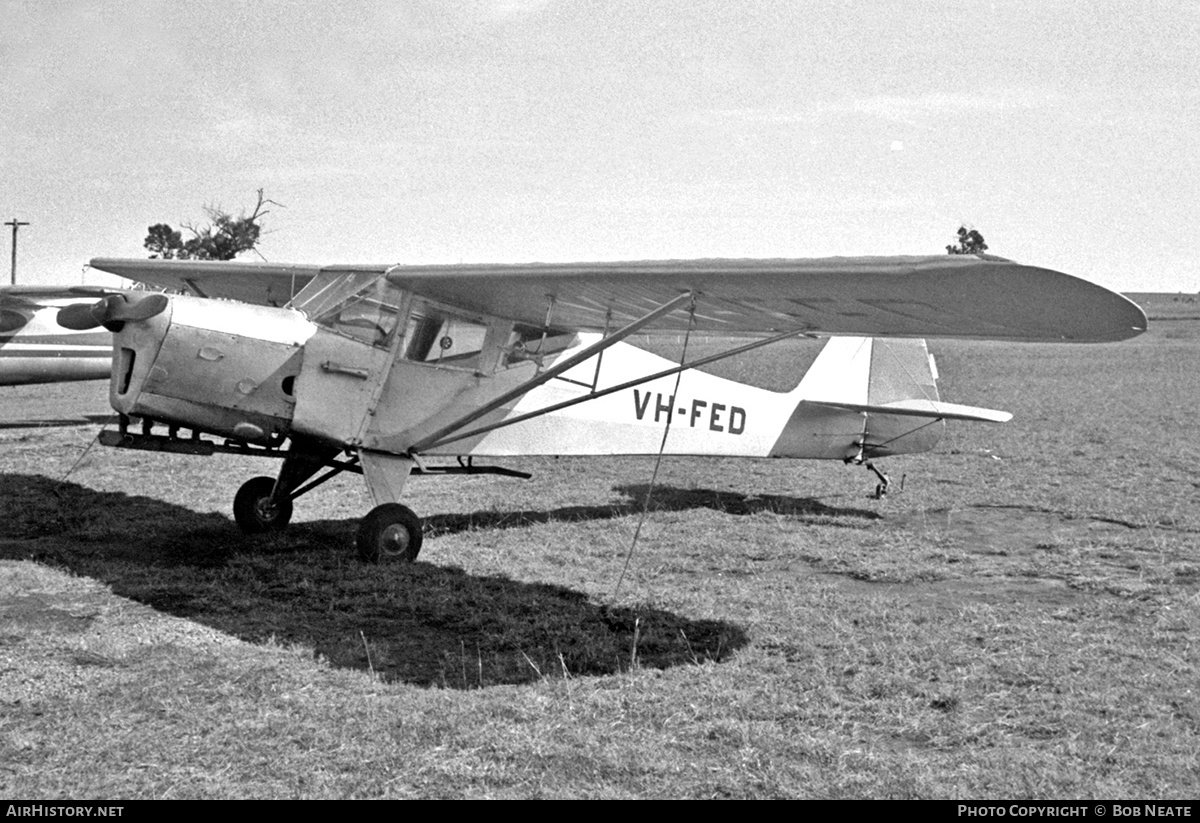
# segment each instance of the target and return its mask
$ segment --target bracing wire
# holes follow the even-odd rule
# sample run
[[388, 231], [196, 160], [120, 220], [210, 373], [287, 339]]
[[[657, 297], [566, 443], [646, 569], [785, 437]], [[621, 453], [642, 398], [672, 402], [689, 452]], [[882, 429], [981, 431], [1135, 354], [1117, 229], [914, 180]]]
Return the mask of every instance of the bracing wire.
[[118, 415], [114, 413], [101, 427], [100, 431], [92, 438], [74, 462], [62, 476], [58, 482], [57, 487], [60, 488], [77, 468], [81, 465], [93, 447], [99, 440], [100, 433], [107, 429], [116, 419]]
[[[683, 373], [682, 368], [675, 376], [675, 384], [672, 393], [672, 409], [667, 418], [651, 478], [643, 502], [642, 511], [631, 542], [622, 570], [612, 594], [611, 599], [615, 601], [627, 572], [644, 524], [647, 518], [654, 488], [661, 465], [674, 414], [674, 399], [678, 397], [681, 378]], [[686, 363], [688, 344], [695, 319], [695, 300], [694, 295], [689, 308], [689, 318], [687, 328], [685, 332], [680, 360], [680, 367]]]

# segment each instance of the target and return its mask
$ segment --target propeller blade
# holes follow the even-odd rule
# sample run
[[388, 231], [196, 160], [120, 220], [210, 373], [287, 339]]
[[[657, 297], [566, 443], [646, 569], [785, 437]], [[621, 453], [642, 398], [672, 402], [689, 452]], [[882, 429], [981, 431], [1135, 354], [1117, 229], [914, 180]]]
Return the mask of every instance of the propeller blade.
[[118, 294], [111, 295], [93, 304], [73, 304], [60, 310], [57, 316], [58, 323], [65, 328], [80, 331], [91, 329], [103, 325], [111, 331], [119, 330], [111, 328], [114, 324], [139, 321], [150, 319], [165, 310], [169, 304], [169, 300], [165, 295], [154, 293], [141, 296]]
[[93, 310], [105, 301], [96, 304], [84, 303], [77, 303], [60, 309], [57, 315], [57, 321], [59, 325], [67, 329], [78, 331], [83, 331], [98, 327], [103, 324], [93, 315]]

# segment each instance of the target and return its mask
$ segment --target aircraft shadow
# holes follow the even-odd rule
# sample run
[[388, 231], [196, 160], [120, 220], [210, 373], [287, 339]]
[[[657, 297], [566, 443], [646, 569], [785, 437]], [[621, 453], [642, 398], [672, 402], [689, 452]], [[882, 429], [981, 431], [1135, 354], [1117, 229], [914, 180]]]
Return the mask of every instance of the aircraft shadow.
[[744, 628], [722, 621], [694, 620], [660, 609], [609, 607], [590, 601], [585, 593], [562, 586], [522, 582], [419, 562], [406, 566], [370, 566], [348, 556], [357, 520], [300, 522], [281, 535], [246, 537], [222, 514], [196, 512], [146, 497], [104, 492], [35, 475], [0, 474], [0, 559], [35, 559], [105, 583], [117, 594], [253, 642], [270, 639], [311, 649], [334, 666], [370, 670], [387, 680], [451, 688], [471, 688], [530, 682], [546, 677], [611, 674], [635, 666], [660, 668], [725, 659], [748, 642]]
[[[769, 512], [794, 518], [803, 523], [830, 523], [837, 526], [837, 518], [852, 518], [860, 520], [877, 520], [882, 517], [878, 512], [862, 508], [830, 506], [814, 498], [803, 498], [781, 495], [747, 495], [727, 490], [697, 489], [658, 485], [654, 490], [650, 504], [650, 512], [677, 512], [705, 508], [737, 516]], [[427, 534], [440, 535], [480, 529], [525, 527], [550, 522], [576, 522], [609, 519], [639, 515], [644, 507], [648, 484], [629, 484], [613, 487], [626, 501], [597, 506], [570, 506], [549, 510], [530, 510], [518, 511], [484, 510], [463, 514], [434, 514], [425, 518]]]

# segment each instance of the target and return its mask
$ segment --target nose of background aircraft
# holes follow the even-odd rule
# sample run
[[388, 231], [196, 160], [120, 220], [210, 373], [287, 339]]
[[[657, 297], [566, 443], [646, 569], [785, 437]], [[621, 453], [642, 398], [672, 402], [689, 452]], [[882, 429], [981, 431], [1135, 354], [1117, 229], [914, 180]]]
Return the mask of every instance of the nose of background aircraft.
[[163, 312], [169, 304], [169, 299], [165, 295], [156, 293], [146, 294], [116, 294], [110, 295], [95, 303], [83, 303], [73, 304], [60, 310], [57, 316], [57, 321], [61, 327], [73, 330], [82, 331], [102, 326], [113, 332], [119, 331], [124, 322], [147, 320]]

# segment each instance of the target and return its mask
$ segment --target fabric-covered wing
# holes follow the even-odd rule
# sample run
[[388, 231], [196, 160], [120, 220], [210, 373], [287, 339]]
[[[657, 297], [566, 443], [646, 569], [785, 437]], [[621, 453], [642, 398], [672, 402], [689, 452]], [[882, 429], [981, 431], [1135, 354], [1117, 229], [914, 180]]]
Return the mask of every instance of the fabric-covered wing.
[[[318, 272], [385, 272], [390, 282], [417, 295], [468, 310], [538, 326], [546, 322], [563, 329], [595, 331], [619, 328], [686, 292], [696, 294], [695, 329], [712, 334], [761, 334], [792, 330], [820, 335], [951, 337], [1029, 341], [1099, 342], [1126, 339], [1146, 330], [1146, 317], [1137, 305], [1120, 295], [1070, 275], [987, 256], [943, 255], [936, 256], [758, 260], [723, 259], [629, 262], [436, 265], [307, 266], [260, 263], [93, 259], [92, 266], [142, 282], [261, 304], [282, 305]], [[644, 331], [681, 331], [688, 326], [688, 313], [679, 309], [654, 320]]]
[[103, 297], [123, 290], [106, 287], [82, 285], [72, 286], [41, 286], [10, 286], [0, 286], [0, 302], [10, 307], [41, 308], [49, 301], [72, 299], [84, 300], [90, 298]]
[[[118, 259], [98, 258], [90, 261], [91, 267], [146, 284], [205, 297], [221, 298], [262, 305], [283, 306], [321, 270], [321, 266], [225, 261], [208, 261], [141, 259]], [[377, 266], [381, 273], [387, 266]]]
[[[1146, 330], [1146, 317], [1140, 308], [1123, 296], [1069, 275], [993, 257], [944, 255], [923, 257], [882, 257], [775, 260], [710, 260], [510, 265], [396, 266], [389, 271], [388, 280], [402, 288], [451, 304], [536, 325], [544, 323], [552, 300], [551, 325], [590, 330], [619, 327], [686, 291], [697, 293], [696, 330], [716, 334], [765, 333], [794, 329], [820, 335], [849, 335], [974, 338], [1025, 341], [1099, 342], [1126, 339]], [[655, 321], [650, 330], [683, 330], [688, 325], [687, 311], [675, 311]]]

